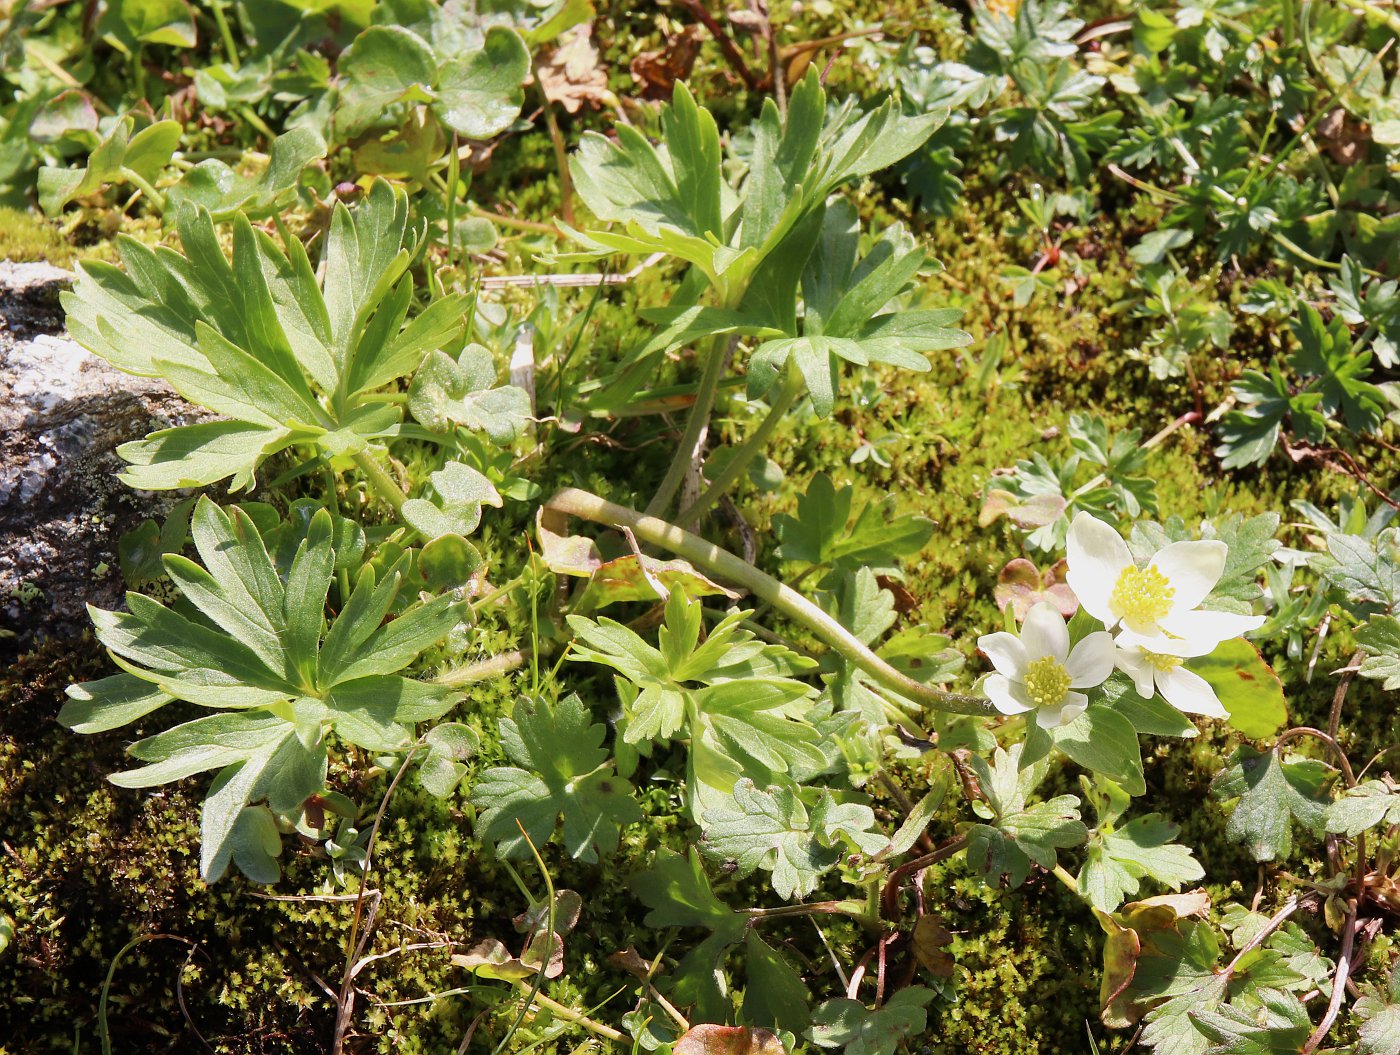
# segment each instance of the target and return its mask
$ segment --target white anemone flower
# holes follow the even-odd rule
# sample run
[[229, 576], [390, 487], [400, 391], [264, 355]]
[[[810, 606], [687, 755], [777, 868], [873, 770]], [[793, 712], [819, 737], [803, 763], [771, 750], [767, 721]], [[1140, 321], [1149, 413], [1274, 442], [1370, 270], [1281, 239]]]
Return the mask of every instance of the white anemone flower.
[[996, 672], [987, 677], [982, 689], [1000, 713], [1012, 715], [1035, 711], [1035, 719], [1043, 729], [1052, 729], [1073, 721], [1088, 707], [1088, 696], [1075, 690], [1093, 688], [1107, 679], [1114, 667], [1114, 648], [1112, 636], [1104, 631], [1093, 632], [1071, 648], [1068, 629], [1061, 613], [1049, 602], [1040, 602], [1029, 610], [1019, 636], [1004, 631], [978, 637], [978, 647], [990, 660]]
[[1173, 641], [1166, 644], [1175, 650], [1171, 652], [1155, 652], [1137, 643], [1125, 648], [1120, 644], [1115, 653], [1115, 666], [1131, 678], [1139, 695], [1150, 699], [1158, 691], [1171, 706], [1185, 713], [1224, 719], [1230, 717], [1212, 686], [1203, 678], [1183, 666], [1185, 659], [1208, 654], [1216, 647], [1208, 642], [1194, 644]]
[[1199, 609], [1222, 575], [1228, 551], [1226, 544], [1215, 540], [1176, 542], [1161, 548], [1142, 569], [1136, 565], [1125, 541], [1114, 528], [1081, 511], [1069, 527], [1067, 580], [1085, 610], [1111, 630], [1122, 624], [1118, 643], [1129, 651], [1136, 647], [1161, 655], [1179, 657], [1209, 654], [1220, 643], [1262, 626], [1264, 618]]

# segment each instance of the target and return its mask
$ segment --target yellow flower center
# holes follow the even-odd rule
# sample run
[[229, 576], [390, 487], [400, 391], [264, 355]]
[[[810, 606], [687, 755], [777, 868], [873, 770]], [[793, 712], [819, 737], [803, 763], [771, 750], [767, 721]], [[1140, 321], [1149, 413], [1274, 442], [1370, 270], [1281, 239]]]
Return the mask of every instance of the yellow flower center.
[[1045, 656], [1028, 663], [1024, 677], [1024, 686], [1031, 701], [1038, 707], [1056, 706], [1062, 702], [1070, 686], [1070, 677], [1061, 663], [1052, 656]]
[[1122, 572], [1109, 597], [1110, 610], [1131, 629], [1141, 632], [1151, 631], [1170, 613], [1175, 592], [1168, 579], [1153, 567], [1143, 568], [1129, 567]]
[[1175, 656], [1151, 652], [1144, 649], [1142, 651], [1145, 658], [1152, 668], [1158, 672], [1165, 672], [1176, 668], [1184, 662], [1183, 658]]

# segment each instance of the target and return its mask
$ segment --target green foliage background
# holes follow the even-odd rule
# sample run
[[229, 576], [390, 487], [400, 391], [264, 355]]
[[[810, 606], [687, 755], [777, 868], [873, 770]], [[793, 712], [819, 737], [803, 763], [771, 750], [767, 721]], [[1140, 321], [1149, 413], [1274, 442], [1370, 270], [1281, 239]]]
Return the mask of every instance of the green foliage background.
[[[91, 641], [51, 646], [18, 660], [0, 678], [0, 903], [19, 923], [19, 939], [0, 963], [0, 1053], [95, 1050], [97, 998], [113, 956], [134, 937], [174, 934], [196, 946], [158, 937], [135, 946], [117, 967], [109, 996], [114, 1051], [190, 1050], [194, 1028], [218, 1052], [302, 1052], [325, 1047], [335, 1013], [322, 981], [337, 985], [352, 906], [311, 899], [328, 868], [307, 851], [289, 853], [274, 899], [236, 879], [208, 888], [198, 880], [198, 798], [191, 787], [137, 795], [113, 788], [104, 775], [123, 767], [121, 736], [75, 737], [55, 722], [66, 684], [107, 672]], [[1159, 217], [1120, 186], [1098, 188], [1101, 213], [1073, 236], [1090, 280], [1070, 296], [1040, 296], [1019, 310], [998, 275], [1004, 265], [1030, 265], [1037, 244], [1005, 233], [1016, 223], [1015, 197], [1029, 186], [999, 181], [992, 158], [972, 159], [958, 211], [943, 220], [908, 216], [897, 186], [875, 186], [861, 205], [877, 229], [896, 218], [911, 222], [947, 272], [928, 280], [942, 298], [967, 310], [962, 324], [978, 339], [967, 351], [936, 353], [928, 375], [900, 375], [873, 406], [849, 399], [829, 427], [795, 416], [782, 426], [768, 455], [787, 470], [784, 486], [746, 509], [761, 540], [774, 513], [792, 510], [796, 487], [820, 470], [856, 487], [856, 505], [894, 493], [903, 509], [935, 520], [935, 540], [908, 568], [909, 622], [925, 622], [965, 643], [1001, 620], [991, 597], [997, 571], [1021, 547], [1004, 522], [979, 529], [980, 495], [992, 473], [1034, 450], [1061, 451], [1070, 412], [1092, 407], [1113, 429], [1136, 427], [1148, 435], [1193, 405], [1185, 381], [1148, 384], [1146, 369], [1124, 360], [1145, 330], [1113, 307], [1129, 293], [1126, 251]], [[949, 949], [963, 974], [956, 1005], [935, 1005], [926, 1052], [984, 1055], [1067, 1055], [1088, 1050], [1088, 1033], [1104, 1052], [1121, 1051], [1127, 1036], [1107, 1033], [1097, 1022], [1100, 931], [1085, 907], [1044, 876], [1012, 894], [990, 891], [955, 863], [935, 867], [926, 885], [930, 905], [956, 937]], [[374, 885], [384, 893], [375, 952], [408, 942], [511, 937], [510, 919], [525, 906], [515, 884], [474, 839], [472, 810], [460, 792], [445, 803], [406, 785], [396, 793], [379, 837]], [[647, 824], [626, 829], [620, 852], [600, 867], [572, 862], [554, 845], [543, 851], [556, 887], [585, 891], [584, 917], [566, 945], [567, 972], [550, 991], [570, 1007], [624, 1006], [629, 979], [605, 958], [632, 945], [649, 957], [660, 947], [626, 881], [663, 844], [680, 850], [681, 805], [671, 786], [643, 788]], [[361, 978], [356, 1051], [452, 1052], [470, 1027], [473, 1013], [461, 997], [406, 1004], [471, 983], [440, 950], [404, 953], [379, 962]], [[1173, 512], [1189, 523], [1214, 513], [1280, 510], [1298, 496], [1323, 506], [1355, 488], [1351, 480], [1275, 459], [1259, 471], [1220, 477], [1208, 435], [1184, 428], [1150, 456], [1149, 471]], [[1151, 805], [1182, 825], [1181, 842], [1195, 848], [1216, 903], [1253, 897], [1255, 865], [1224, 837], [1225, 812], [1203, 792], [1233, 744], [1227, 731], [1213, 730], [1188, 743], [1161, 742], [1145, 760]], [[481, 202], [508, 201], [524, 216], [548, 219], [558, 204], [550, 142], [538, 132], [509, 140], [474, 189]], [[1400, 735], [1400, 717], [1370, 682], [1353, 685], [1347, 709], [1353, 754], [1365, 758]], [[75, 250], [21, 213], [0, 210], [0, 257], [69, 263]], [[603, 60], [624, 72], [628, 55], [655, 41], [653, 12], [617, 3], [598, 17], [612, 29]], [[1294, 724], [1324, 724], [1332, 684], [1320, 676], [1308, 687], [1302, 663], [1270, 654], [1287, 687]], [[597, 479], [652, 478], [665, 467], [661, 446], [632, 449], [625, 429], [618, 450], [597, 447], [589, 468]], [[590, 321], [586, 339], [601, 362], [639, 336], [619, 296], [609, 295]], [[458, 715], [479, 730], [491, 729], [530, 675], [473, 687]], [[352, 798], [377, 802], [389, 777], [363, 764], [332, 776]], [[575, 668], [569, 682], [601, 716], [613, 706], [609, 680]], [[707, 43], [694, 84], [702, 101], [725, 108], [717, 58]], [[999, 332], [1010, 341], [994, 382], [979, 390], [974, 357]], [[498, 518], [480, 540], [501, 558], [530, 527], [522, 513], [515, 524]], [[1271, 355], [1269, 324], [1243, 315], [1234, 345]], [[771, 927], [768, 941], [791, 940], [790, 951], [818, 949], [805, 919]], [[861, 951], [852, 926], [822, 924], [839, 958], [848, 966]], [[1206, 405], [1222, 399], [1235, 364], [1205, 361]], [[542, 1051], [576, 1051], [578, 1034], [548, 1040], [549, 1027], [526, 1026], [512, 1044], [545, 1038]], [[1318, 675], [1338, 668], [1351, 651], [1345, 634], [1332, 634], [1316, 664]], [[718, 891], [733, 904], [756, 903], [759, 884], [717, 880]], [[536, 481], [545, 492], [576, 481], [565, 464], [546, 463]], [[895, 468], [848, 462], [861, 441], [875, 444]], [[83, 228], [78, 253], [105, 255], [107, 230]], [[628, 300], [658, 301], [661, 279], [647, 273]], [[860, 71], [845, 60], [833, 72], [837, 87], [860, 87]], [[502, 1012], [476, 1027], [493, 1044], [512, 1017]], [[814, 960], [805, 971], [835, 991], [830, 965]], [[490, 736], [473, 770], [503, 761]], [[1393, 456], [1372, 465], [1378, 479], [1393, 476]], [[1245, 275], [1233, 274], [1226, 295], [1237, 300]], [[1377, 960], [1388, 954], [1384, 937], [1369, 947]], [[759, 551], [758, 564], [773, 570], [772, 552]]]

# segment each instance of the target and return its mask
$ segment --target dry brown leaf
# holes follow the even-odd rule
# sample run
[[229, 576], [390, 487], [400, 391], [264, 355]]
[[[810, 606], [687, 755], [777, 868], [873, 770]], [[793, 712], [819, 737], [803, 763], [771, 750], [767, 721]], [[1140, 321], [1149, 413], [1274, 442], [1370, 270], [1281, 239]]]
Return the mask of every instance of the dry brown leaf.
[[598, 108], [613, 104], [616, 98], [608, 88], [607, 74], [600, 65], [598, 52], [592, 41], [592, 23], [584, 23], [571, 28], [560, 38], [560, 42], [537, 68], [537, 75], [544, 93], [549, 100], [560, 105], [569, 113], [576, 113], [586, 105]]
[[670, 100], [676, 83], [689, 77], [701, 47], [703, 28], [697, 25], [690, 25], [668, 39], [663, 49], [640, 53], [631, 62], [630, 71], [640, 88], [641, 98], [653, 100]]

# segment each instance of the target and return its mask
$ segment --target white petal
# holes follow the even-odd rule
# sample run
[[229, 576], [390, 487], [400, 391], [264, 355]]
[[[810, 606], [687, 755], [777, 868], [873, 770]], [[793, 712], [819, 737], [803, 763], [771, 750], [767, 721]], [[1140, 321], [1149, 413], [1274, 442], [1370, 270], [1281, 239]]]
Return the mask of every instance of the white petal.
[[1023, 678], [1027, 662], [1026, 651], [1020, 639], [1008, 632], [999, 632], [978, 637], [977, 648], [985, 654], [998, 672], [1010, 679], [1019, 680]]
[[1074, 646], [1065, 663], [1065, 669], [1071, 679], [1071, 688], [1082, 689], [1098, 686], [1107, 679], [1114, 669], [1114, 645], [1112, 636], [1103, 630], [1088, 635]]
[[1136, 690], [1141, 697], [1150, 698], [1155, 694], [1154, 679], [1155, 669], [1139, 647], [1117, 648], [1115, 656], [1115, 665], [1132, 679]]
[[1052, 729], [1068, 724], [1076, 719], [1088, 706], [1088, 697], [1081, 693], [1071, 691], [1067, 693], [1063, 702], [1057, 706], [1039, 708], [1036, 714], [1036, 722], [1044, 729]]
[[1182, 667], [1177, 667], [1157, 674], [1157, 685], [1163, 696], [1171, 705], [1186, 713], [1206, 715], [1217, 718], [1228, 718], [1228, 713], [1223, 707], [1212, 687], [1200, 676]]
[[1023, 713], [1032, 709], [1033, 705], [1025, 693], [1023, 686], [999, 674], [990, 674], [982, 684], [982, 688], [987, 697], [1000, 712], [1007, 715], [1013, 715]]
[[1114, 529], [1085, 512], [1080, 512], [1071, 523], [1067, 541], [1068, 570], [1066, 580], [1083, 607], [1092, 615], [1111, 628], [1117, 621], [1109, 605], [1109, 598], [1123, 571], [1135, 565], [1126, 543]]
[[1024, 648], [1027, 661], [1031, 662], [1046, 656], [1052, 656], [1063, 664], [1069, 651], [1069, 635], [1065, 620], [1056, 607], [1048, 602], [1039, 602], [1030, 609], [1022, 625], [1020, 641]]
[[1210, 637], [1192, 639], [1170, 636], [1166, 634], [1142, 635], [1124, 629], [1116, 639], [1120, 647], [1133, 651], [1144, 651], [1184, 658], [1191, 658], [1208, 655], [1218, 647], [1219, 642]]
[[1162, 629], [1174, 637], [1197, 643], [1202, 647], [1208, 642], [1214, 642], [1206, 654], [1222, 641], [1228, 640], [1260, 627], [1265, 621], [1263, 616], [1249, 616], [1198, 609], [1194, 611], [1174, 612], [1162, 621]]
[[1172, 599], [1172, 612], [1186, 611], [1196, 608], [1214, 588], [1224, 569], [1228, 548], [1224, 543], [1213, 540], [1172, 543], [1161, 550], [1151, 559], [1149, 566], [1154, 568], [1168, 580], [1174, 592]]

